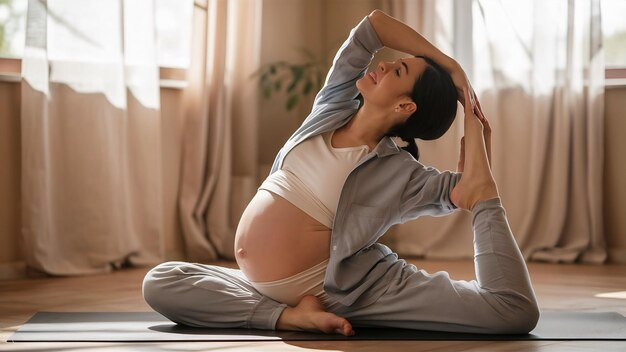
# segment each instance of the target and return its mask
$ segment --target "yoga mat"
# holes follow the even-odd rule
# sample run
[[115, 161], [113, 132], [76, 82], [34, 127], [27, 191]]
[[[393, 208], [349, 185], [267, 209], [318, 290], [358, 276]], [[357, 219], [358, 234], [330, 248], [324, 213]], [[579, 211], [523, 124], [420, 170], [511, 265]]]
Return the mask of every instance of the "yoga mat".
[[101, 341], [120, 342], [193, 341], [253, 341], [308, 340], [626, 340], [626, 317], [614, 312], [599, 313], [579, 312], [543, 312], [537, 327], [528, 335], [493, 335], [424, 331], [390, 328], [355, 328], [356, 335], [349, 337], [336, 334], [323, 334], [299, 332], [264, 330], [195, 328], [174, 324], [156, 312], [84, 312], [80, 313], [58, 312], [39, 312], [15, 332], [8, 341], [13, 342], [93, 342]]

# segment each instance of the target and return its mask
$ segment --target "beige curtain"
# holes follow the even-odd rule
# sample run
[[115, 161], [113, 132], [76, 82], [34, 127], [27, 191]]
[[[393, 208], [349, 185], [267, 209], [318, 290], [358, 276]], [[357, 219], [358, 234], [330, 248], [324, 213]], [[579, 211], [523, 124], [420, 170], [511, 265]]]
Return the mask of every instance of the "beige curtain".
[[210, 0], [206, 3], [197, 2], [194, 17], [193, 55], [189, 75], [190, 86], [185, 91], [186, 120], [184, 128], [182, 170], [179, 197], [179, 206], [187, 259], [193, 261], [210, 261], [220, 257], [233, 258], [234, 236], [240, 216], [256, 192], [257, 168], [257, 119], [258, 109], [256, 83], [249, 77], [258, 67], [260, 56], [260, 32], [262, 1], [252, 0], [229, 1], [221, 0]]
[[69, 0], [45, 1], [31, 0], [28, 5], [26, 43], [22, 64], [21, 119], [22, 162], [21, 185], [22, 232], [21, 242], [27, 265], [50, 274], [66, 275], [105, 272], [123, 263], [146, 264], [162, 260], [161, 186], [159, 93], [154, 32], [154, 4], [152, 0], [110, 1], [87, 0], [78, 2]]
[[[390, 1], [392, 13], [405, 19], [434, 43], [456, 57], [471, 75], [472, 82], [493, 129], [493, 170], [513, 231], [525, 257], [530, 260], [557, 262], [580, 262], [601, 263], [607, 258], [603, 230], [602, 192], [604, 103], [604, 67], [601, 40], [600, 5], [598, 0], [523, 1], [480, 1]], [[390, 243], [400, 254], [424, 256], [430, 258], [459, 258], [472, 256], [472, 238], [469, 214], [455, 214], [444, 218], [423, 218], [391, 229]], [[423, 163], [454, 170], [462, 131], [459, 119], [442, 140], [419, 144]], [[420, 15], [407, 16], [406, 10], [420, 7]], [[458, 41], [472, 43], [464, 48]], [[458, 25], [456, 30], [449, 25], [453, 21]]]

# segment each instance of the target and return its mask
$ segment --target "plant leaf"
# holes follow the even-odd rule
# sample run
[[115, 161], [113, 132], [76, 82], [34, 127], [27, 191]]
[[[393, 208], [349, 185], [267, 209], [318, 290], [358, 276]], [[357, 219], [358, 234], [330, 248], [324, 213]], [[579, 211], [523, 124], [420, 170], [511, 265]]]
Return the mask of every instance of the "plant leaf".
[[261, 86], [265, 86], [267, 83], [269, 78], [267, 72], [263, 72], [260, 77], [260, 81]]
[[262, 90], [264, 98], [267, 99], [269, 99], [271, 96], [272, 91], [271, 87], [267, 86], [265, 86]]
[[292, 92], [295, 88], [303, 76], [304, 70], [303, 66], [299, 65], [293, 65], [291, 68], [293, 78], [290, 84], [287, 88], [287, 92]]
[[311, 91], [313, 87], [313, 81], [312, 83], [311, 79], [307, 79], [304, 85], [302, 92], [303, 95], [308, 95]]
[[299, 96], [297, 95], [291, 95], [288, 99], [286, 103], [286, 109], [289, 111], [293, 109], [293, 108], [297, 103], [299, 99]]

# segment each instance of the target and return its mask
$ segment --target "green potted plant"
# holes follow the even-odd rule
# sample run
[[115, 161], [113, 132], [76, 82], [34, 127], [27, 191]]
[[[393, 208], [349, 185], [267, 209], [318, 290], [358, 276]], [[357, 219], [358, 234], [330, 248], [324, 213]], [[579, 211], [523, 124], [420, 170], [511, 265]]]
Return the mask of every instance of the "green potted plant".
[[293, 63], [285, 61], [279, 61], [271, 62], [263, 66], [252, 75], [258, 80], [261, 92], [264, 98], [269, 99], [276, 93], [283, 91], [286, 93], [287, 97], [284, 108], [288, 111], [292, 110], [302, 99], [312, 93], [315, 94], [322, 88], [325, 71], [327, 67], [323, 58], [317, 58], [309, 51], [305, 49], [301, 49], [306, 58], [305, 62], [299, 63]]

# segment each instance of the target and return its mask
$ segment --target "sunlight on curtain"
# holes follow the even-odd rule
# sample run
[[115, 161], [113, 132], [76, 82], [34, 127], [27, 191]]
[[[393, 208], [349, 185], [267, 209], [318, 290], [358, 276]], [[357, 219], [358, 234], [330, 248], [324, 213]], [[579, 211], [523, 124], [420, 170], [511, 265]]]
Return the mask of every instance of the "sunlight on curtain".
[[190, 61], [192, 29], [192, 23], [194, 4], [194, 0], [155, 0], [156, 12], [157, 48], [158, 57], [157, 59], [159, 67], [167, 67], [185, 69], [189, 67]]
[[195, 24], [193, 48], [195, 52], [189, 70], [189, 88], [185, 90], [185, 123], [179, 207], [187, 260], [205, 262], [222, 257], [233, 259], [234, 236], [241, 214], [256, 192], [258, 175], [257, 147], [258, 125], [258, 86], [250, 82], [250, 77], [259, 67], [260, 57], [262, 2], [254, 0], [228, 1], [210, 0], [205, 12], [196, 7], [197, 16]]
[[474, 1], [474, 68], [476, 73], [473, 84], [494, 127], [494, 173], [499, 180], [503, 195], [510, 205], [511, 221], [521, 247], [527, 258], [535, 260], [601, 262], [606, 259], [602, 214], [602, 194], [604, 106], [604, 68], [599, 0], [523, 1]]
[[[521, 84], [527, 91], [530, 86], [530, 75], [532, 67], [531, 39], [533, 22], [533, 2], [517, 2], [509, 1], [507, 2], [492, 2], [486, 3], [474, 2], [473, 21], [474, 64], [475, 76], [472, 83], [475, 90], [479, 92], [499, 84], [504, 85]], [[492, 76], [492, 70], [495, 66], [497, 71]], [[552, 23], [540, 23], [540, 25], [548, 26]], [[490, 21], [482, 21], [482, 18], [488, 18]], [[557, 1], [551, 5], [559, 5]], [[558, 21], [558, 17], [553, 20]]]
[[155, 2], [151, 0], [133, 0], [123, 2], [123, 25], [119, 27], [123, 29], [123, 60], [126, 85], [133, 95], [144, 107], [158, 109], [160, 105], [159, 96], [159, 78], [157, 62], [157, 42], [155, 26]]
[[49, 83], [47, 55], [46, 49], [47, 43], [47, 15], [45, 5], [39, 1], [30, 1], [27, 11], [26, 33], [25, 40], [26, 41], [22, 61], [22, 78], [27, 81], [34, 90], [41, 92], [47, 96], [49, 95], [48, 85]]
[[[515, 236], [526, 259], [556, 262], [570, 262], [577, 261], [599, 263], [606, 259], [606, 247], [603, 230], [602, 197], [604, 106], [604, 68], [599, 0], [516, 1], [512, 0], [462, 0], [454, 2], [454, 22], [453, 55], [469, 74], [473, 86], [494, 132], [492, 138], [492, 169]], [[421, 218], [393, 229], [397, 248], [401, 254], [422, 255], [432, 258], [470, 257], [472, 248], [469, 218], [460, 213], [443, 219]], [[460, 124], [458, 117], [450, 131], [438, 141], [418, 143], [423, 156], [422, 162], [443, 169], [453, 169], [458, 155]], [[421, 0], [421, 22], [409, 23], [418, 30], [428, 23], [433, 29], [432, 19], [441, 17], [432, 0]], [[471, 45], [460, 45], [458, 41], [471, 41]], [[414, 2], [396, 0], [406, 4]], [[431, 40], [438, 36], [429, 34]]]
[[[121, 108], [127, 107], [126, 94], [126, 85], [134, 95], [146, 107], [159, 108], [158, 91], [155, 84], [158, 80], [158, 69], [156, 65], [156, 49], [154, 23], [154, 0], [117, 1], [83, 0], [79, 1], [67, 0], [56, 0], [45, 2], [31, 2], [27, 38], [24, 59], [34, 61], [36, 73], [25, 69], [22, 76], [36, 89], [47, 94], [45, 76], [40, 72], [49, 69], [49, 83], [63, 83], [82, 93], [103, 93], [114, 106]], [[42, 35], [33, 34], [44, 30]], [[45, 53], [40, 50], [45, 47]]]
[[125, 264], [142, 265], [158, 263], [163, 260], [164, 248], [161, 146], [161, 118], [159, 106], [159, 69], [156, 63], [155, 9], [153, 0], [102, 1], [30, 0], [27, 15], [26, 46], [22, 63], [23, 79], [21, 83], [21, 201], [22, 220], [21, 237], [25, 260], [28, 266], [52, 274], [63, 275], [101, 273]]

